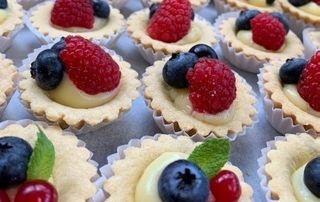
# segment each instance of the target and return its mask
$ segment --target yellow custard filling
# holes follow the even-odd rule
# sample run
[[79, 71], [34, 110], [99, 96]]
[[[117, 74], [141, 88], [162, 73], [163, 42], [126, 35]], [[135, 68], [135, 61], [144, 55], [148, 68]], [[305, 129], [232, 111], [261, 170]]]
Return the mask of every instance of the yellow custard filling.
[[314, 2], [310, 1], [312, 2], [310, 2], [305, 5], [298, 7], [300, 9], [304, 11], [313, 15], [320, 16], [320, 6]]
[[158, 189], [158, 183], [160, 176], [165, 168], [170, 164], [178, 160], [183, 159], [187, 159], [188, 155], [184, 153], [176, 152], [168, 152], [164, 153], [156, 159], [145, 169], [143, 174], [139, 180], [139, 181], [136, 187], [135, 198], [135, 202], [162, 202], [162, 201], [159, 196]]
[[275, 51], [271, 51], [266, 49], [262, 46], [254, 42], [252, 38], [252, 32], [249, 30], [241, 30], [239, 31], [238, 31], [237, 35], [236, 35], [239, 40], [243, 43], [258, 50], [268, 52], [282, 52], [286, 45], [286, 40], [285, 42], [279, 50]]
[[94, 24], [92, 29], [90, 29], [79, 27], [74, 27], [66, 28], [62, 27], [52, 24], [52, 26], [58, 29], [65, 30], [65, 31], [77, 33], [86, 32], [89, 30], [92, 31], [98, 30], [102, 28], [106, 25], [108, 21], [107, 19], [95, 17], [95, 19]]
[[4, 22], [7, 18], [10, 13], [8, 9], [0, 9], [0, 23]]
[[290, 84], [286, 84], [285, 86], [284, 84], [283, 91], [284, 93], [292, 103], [304, 111], [316, 116], [320, 117], [320, 112], [318, 112], [312, 109], [310, 105], [300, 96], [297, 90], [296, 85]]
[[180, 45], [186, 45], [184, 44], [194, 43], [200, 40], [201, 38], [201, 30], [196, 23], [192, 21], [191, 23], [191, 27], [188, 33], [188, 34], [178, 41], [176, 43]]
[[64, 74], [63, 80], [61, 82], [58, 87], [53, 90], [47, 92], [49, 97], [53, 100], [63, 105], [69, 106], [75, 108], [91, 108], [99, 106], [106, 103], [110, 100], [115, 96], [116, 96], [119, 91], [119, 87], [120, 85], [115, 89], [109, 92], [102, 93], [95, 95], [90, 95], [77, 88], [69, 78], [67, 74]]
[[320, 198], [317, 198], [306, 186], [303, 179], [304, 179], [304, 172], [306, 164], [294, 172], [291, 178], [291, 180], [294, 191], [296, 197], [299, 202], [320, 202]]
[[197, 112], [192, 110], [192, 103], [190, 102], [187, 89], [177, 89], [169, 87], [168, 93], [172, 101], [176, 107], [178, 109], [193, 116], [198, 119], [205, 122], [218, 125], [220, 124], [224, 124], [232, 120], [234, 116], [235, 112], [235, 101], [230, 107], [230, 108], [214, 115], [210, 114], [202, 113]]

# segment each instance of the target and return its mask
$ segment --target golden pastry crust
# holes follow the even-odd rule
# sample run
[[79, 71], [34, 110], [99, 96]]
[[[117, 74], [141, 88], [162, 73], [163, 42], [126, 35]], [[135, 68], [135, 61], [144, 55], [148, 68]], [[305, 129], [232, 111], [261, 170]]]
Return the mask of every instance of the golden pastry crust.
[[269, 64], [265, 64], [264, 68], [264, 72], [262, 74], [262, 79], [263, 79], [262, 83], [267, 97], [272, 100], [273, 103], [276, 108], [281, 108], [286, 118], [287, 117], [291, 117], [295, 125], [296, 124], [301, 124], [306, 130], [310, 129], [314, 129], [318, 134], [320, 131], [320, 118], [314, 115], [308, 113], [304, 111], [290, 101], [288, 97], [284, 94], [282, 85], [279, 76], [279, 72], [280, 68], [285, 61], [275, 61]]
[[128, 26], [127, 30], [129, 34], [134, 40], [138, 44], [142, 44], [146, 48], [151, 48], [155, 52], [159, 51], [168, 54], [179, 52], [188, 51], [192, 47], [197, 44], [201, 43], [206, 44], [212, 47], [217, 41], [215, 37], [215, 34], [211, 25], [205, 20], [201, 20], [197, 17], [195, 17], [194, 22], [198, 25], [201, 30], [201, 37], [198, 41], [191, 43], [183, 44], [185, 45], [174, 43], [167, 43], [157, 40], [152, 39], [146, 32], [147, 26], [149, 19], [148, 14], [149, 16], [149, 9], [143, 9], [145, 10], [138, 11], [134, 13], [129, 17], [127, 22]]
[[[124, 157], [121, 159], [116, 161], [112, 164], [113, 176], [106, 180], [104, 184], [104, 189], [110, 196], [105, 202], [134, 202], [136, 185], [143, 173], [150, 163], [159, 157], [163, 152], [180, 152], [190, 154], [199, 143], [193, 142], [190, 138], [182, 136], [177, 137], [176, 139], [168, 135], [160, 135], [157, 140], [149, 139], [142, 140], [140, 147], [128, 147], [124, 152]], [[234, 172], [239, 178], [242, 191], [239, 202], [247, 202], [252, 201], [252, 196], [253, 192], [251, 187], [243, 180], [242, 172], [236, 167], [230, 164], [226, 164], [222, 169], [230, 170]], [[126, 189], [118, 189], [125, 184], [126, 185]]]
[[14, 66], [12, 61], [8, 59], [7, 60], [3, 54], [0, 54], [0, 108], [5, 105], [8, 99], [12, 94], [14, 90], [17, 73], [16, 67]]
[[11, 31], [15, 30], [18, 26], [22, 25], [23, 21], [22, 22], [23, 13], [22, 6], [19, 4], [14, 0], [8, 0], [8, 6], [9, 12], [11, 12], [8, 16], [4, 21], [5, 22], [0, 23], [0, 36], [7, 37]]
[[245, 126], [250, 126], [253, 122], [253, 118], [256, 113], [255, 104], [256, 100], [254, 96], [251, 87], [247, 84], [244, 81], [239, 75], [235, 73], [236, 79], [237, 95], [235, 101], [235, 113], [234, 117], [230, 122], [220, 125], [215, 125], [204, 122], [185, 112], [178, 110], [172, 101], [164, 85], [165, 84], [162, 75], [162, 70], [168, 58], [163, 59], [165, 60], [155, 62], [153, 66], [147, 68], [143, 80], [145, 87], [144, 95], [146, 100], [150, 102], [150, 108], [162, 116], [167, 123], [174, 123], [178, 131], [180, 130], [184, 131], [190, 135], [197, 133], [205, 137], [211, 135], [219, 137], [226, 137], [231, 134], [236, 134], [242, 131]]
[[320, 26], [320, 16], [313, 15], [302, 10], [294, 6], [287, 0], [279, 0], [281, 6], [284, 12], [288, 13], [293, 16], [297, 19], [301, 19], [306, 23], [308, 24], [309, 23], [315, 26]]
[[220, 33], [223, 38], [223, 41], [227, 42], [229, 46], [235, 49], [237, 53], [241, 53], [240, 52], [249, 57], [254, 57], [258, 60], [262, 62], [268, 62], [272, 60], [279, 59], [284, 60], [288, 58], [295, 57], [302, 57], [303, 55], [304, 47], [302, 43], [298, 37], [291, 31], [286, 35], [285, 43], [285, 47], [281, 49], [281, 51], [274, 52], [266, 50], [267, 51], [261, 51], [249, 46], [238, 39], [235, 30], [235, 25], [236, 17], [229, 17], [222, 22], [218, 28]]
[[23, 104], [35, 114], [39, 116], [43, 116], [49, 121], [58, 123], [62, 128], [66, 128], [70, 126], [75, 128], [80, 129], [85, 125], [95, 126], [99, 124], [105, 123], [105, 124], [118, 119], [122, 112], [128, 111], [131, 108], [133, 100], [138, 97], [138, 93], [137, 89], [140, 85], [140, 81], [137, 79], [138, 75], [131, 67], [129, 63], [126, 62], [121, 58], [115, 54], [111, 57], [116, 61], [120, 68], [121, 76], [119, 93], [110, 101], [100, 106], [87, 109], [78, 109], [62, 105], [50, 99], [44, 91], [38, 87], [34, 79], [32, 79], [29, 71], [25, 71], [21, 73], [21, 79], [19, 83], [19, 88], [21, 95], [20, 97]]
[[234, 7], [238, 9], [239, 10], [256, 9], [263, 12], [270, 12], [281, 11], [281, 8], [279, 2], [277, 1], [274, 2], [274, 5], [266, 7], [259, 7], [248, 3], [242, 0], [219, 0], [224, 2], [226, 2], [224, 3], [231, 5], [229, 6]]
[[[68, 202], [76, 202], [74, 201], [84, 202], [93, 197], [96, 191], [96, 187], [93, 182], [94, 179], [97, 175], [97, 170], [95, 166], [87, 161], [91, 159], [91, 152], [84, 147], [79, 147], [79, 140], [74, 135], [70, 135], [70, 133], [64, 133], [59, 127], [53, 126], [48, 126], [44, 123], [36, 122], [43, 130], [47, 136], [52, 142], [55, 148], [55, 153], [56, 157], [52, 175], [52, 181], [50, 181], [55, 187], [58, 193], [59, 201]], [[0, 130], [0, 137], [9, 136], [15, 136], [26, 140], [33, 148], [37, 137], [38, 130], [36, 125], [31, 121], [26, 124], [12, 123]]]
[[267, 154], [267, 163], [265, 166], [265, 170], [268, 180], [268, 187], [271, 191], [271, 198], [279, 202], [298, 202], [295, 196], [293, 188], [291, 181], [291, 177], [294, 172], [302, 166], [320, 154], [320, 138], [315, 139], [309, 135], [304, 133], [299, 135], [294, 134], [290, 134], [286, 136], [286, 140], [282, 141], [275, 141], [275, 147], [270, 150]]
[[54, 3], [53, 1], [47, 1], [34, 7], [31, 12], [30, 21], [34, 28], [45, 36], [48, 36], [54, 39], [64, 36], [71, 35], [79, 35], [86, 38], [91, 40], [98, 39], [108, 38], [119, 33], [123, 31], [126, 25], [125, 19], [118, 9], [111, 8], [109, 18], [105, 26], [99, 29], [93, 30], [88, 30], [84, 32], [72, 32], [65, 30], [62, 28], [57, 28], [53, 26], [50, 19], [51, 17], [51, 11], [53, 7]]
[[[198, 8], [203, 6], [209, 3], [209, 0], [190, 0], [190, 4], [191, 3], [193, 8]], [[164, 0], [143, 0], [146, 2], [150, 5], [153, 3], [159, 3], [163, 1]]]

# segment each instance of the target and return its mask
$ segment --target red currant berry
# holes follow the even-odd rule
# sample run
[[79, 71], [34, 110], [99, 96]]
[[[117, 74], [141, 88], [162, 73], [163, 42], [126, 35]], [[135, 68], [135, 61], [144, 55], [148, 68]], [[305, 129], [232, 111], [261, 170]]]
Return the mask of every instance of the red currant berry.
[[10, 200], [6, 192], [7, 191], [1, 190], [0, 191], [0, 202], [10, 202]]
[[51, 184], [46, 181], [40, 180], [31, 180], [33, 181], [28, 181], [24, 183], [18, 188], [17, 193], [15, 197], [15, 202], [56, 202], [58, 201], [58, 197], [56, 189]]
[[215, 199], [214, 202], [237, 202], [239, 199], [241, 195], [241, 189], [240, 185], [239, 180], [235, 173], [232, 172], [227, 170], [222, 170], [215, 176], [211, 179], [210, 184], [210, 188], [213, 195]]

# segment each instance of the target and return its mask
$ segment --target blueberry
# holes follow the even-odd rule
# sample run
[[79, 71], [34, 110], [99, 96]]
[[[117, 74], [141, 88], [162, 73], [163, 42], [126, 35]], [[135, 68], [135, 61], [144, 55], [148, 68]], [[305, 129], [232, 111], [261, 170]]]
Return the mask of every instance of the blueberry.
[[[154, 3], [150, 5], [149, 10], [149, 19], [153, 18], [152, 17], [156, 12], [159, 8], [160, 7], [160, 3]], [[191, 19], [194, 20], [195, 15], [193, 10], [192, 9], [192, 14]]]
[[7, 0], [0, 0], [0, 9], [6, 9], [8, 7]]
[[194, 46], [188, 51], [195, 54], [196, 54], [198, 58], [203, 57], [207, 57], [211, 58], [218, 59], [218, 57], [215, 51], [209, 46], [205, 44], [198, 44]]
[[26, 180], [26, 176], [28, 164], [30, 157], [32, 153], [32, 148], [29, 143], [22, 139], [21, 138], [8, 136], [9, 137], [4, 137], [0, 138], [0, 188], [7, 188], [11, 186], [16, 185]]
[[268, 5], [272, 5], [275, 1], [276, 0], [266, 0], [266, 2]]
[[302, 6], [310, 2], [312, 0], [289, 0], [289, 2], [293, 5], [297, 7]]
[[288, 17], [286, 17], [282, 14], [278, 12], [273, 12], [269, 14], [271, 15], [279, 20], [283, 25], [286, 31], [286, 33], [288, 33], [290, 29], [289, 26], [289, 22], [287, 18]]
[[94, 15], [98, 17], [108, 19], [108, 18], [110, 14], [110, 8], [108, 4], [105, 0], [94, 0], [93, 3]]
[[236, 20], [236, 31], [243, 30], [249, 30], [251, 29], [250, 20], [252, 19], [259, 14], [260, 14], [260, 11], [256, 10], [244, 10], [246, 11], [241, 11], [240, 14]]
[[167, 62], [164, 67], [162, 72], [163, 78], [167, 84], [176, 88], [185, 88], [188, 86], [188, 82], [186, 78], [186, 75], [189, 69], [193, 67], [196, 63], [198, 59], [196, 55], [193, 53], [186, 52], [188, 53], [183, 53], [173, 54], [172, 56]]
[[38, 55], [36, 59], [31, 65], [31, 75], [36, 81], [38, 86], [43, 89], [46, 90], [52, 90], [57, 87], [62, 80], [63, 76], [64, 69], [63, 64], [59, 58], [57, 53], [54, 51], [50, 49], [42, 51], [39, 55]]
[[281, 66], [279, 73], [281, 81], [286, 84], [294, 84], [298, 83], [300, 76], [305, 66], [307, 60], [298, 58], [293, 58], [291, 59], [287, 59], [286, 63]]
[[178, 160], [168, 165], [163, 171], [159, 179], [158, 184], [158, 190], [160, 198], [164, 202], [206, 202], [209, 196], [209, 186], [207, 177], [199, 167], [193, 163], [186, 160]]
[[58, 53], [66, 47], [65, 40], [64, 36], [63, 38], [62, 36], [61, 40], [52, 46], [51, 49], [57, 53]]
[[307, 187], [313, 194], [319, 198], [320, 198], [320, 157], [318, 157], [314, 159], [307, 164], [304, 171], [304, 182]]

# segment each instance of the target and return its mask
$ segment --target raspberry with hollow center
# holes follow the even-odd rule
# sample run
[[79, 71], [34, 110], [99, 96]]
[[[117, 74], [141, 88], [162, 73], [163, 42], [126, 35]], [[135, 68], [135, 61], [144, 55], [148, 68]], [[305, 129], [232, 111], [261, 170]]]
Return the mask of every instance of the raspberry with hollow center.
[[216, 59], [204, 58], [200, 58], [194, 67], [194, 68], [189, 70], [187, 74], [187, 79], [189, 83], [189, 98], [195, 111], [202, 113], [216, 114], [223, 111], [228, 109], [233, 102], [236, 97], [236, 79], [233, 73], [227, 65], [223, 63]]
[[89, 29], [93, 28], [95, 18], [94, 15], [94, 11], [92, 5], [92, 0], [56, 0], [53, 8], [51, 12], [51, 20], [52, 24], [60, 26], [65, 28], [74, 27], [81, 27]]
[[151, 19], [148, 25], [147, 30], [149, 36], [154, 39], [169, 43], [175, 42], [186, 36], [191, 26], [191, 22], [192, 10], [190, 2], [187, 0], [165, 0], [161, 3], [160, 7]]
[[301, 97], [315, 110], [320, 112], [320, 51], [317, 51], [311, 58], [307, 63], [300, 77], [300, 79], [298, 83], [297, 89]]
[[276, 51], [280, 49], [284, 43], [285, 41], [286, 31], [282, 23], [275, 17], [266, 13], [262, 13], [254, 17], [250, 22], [252, 30], [252, 38], [254, 42], [262, 46], [268, 50]]
[[64, 64], [65, 71], [68, 75], [71, 80], [75, 85], [79, 89], [91, 95], [111, 91], [119, 85], [120, 81], [121, 73], [118, 64], [113, 60], [111, 56], [107, 53], [99, 46], [95, 44], [90, 41], [79, 36], [67, 36], [65, 40], [66, 47], [61, 51], [59, 55], [61, 59]]

